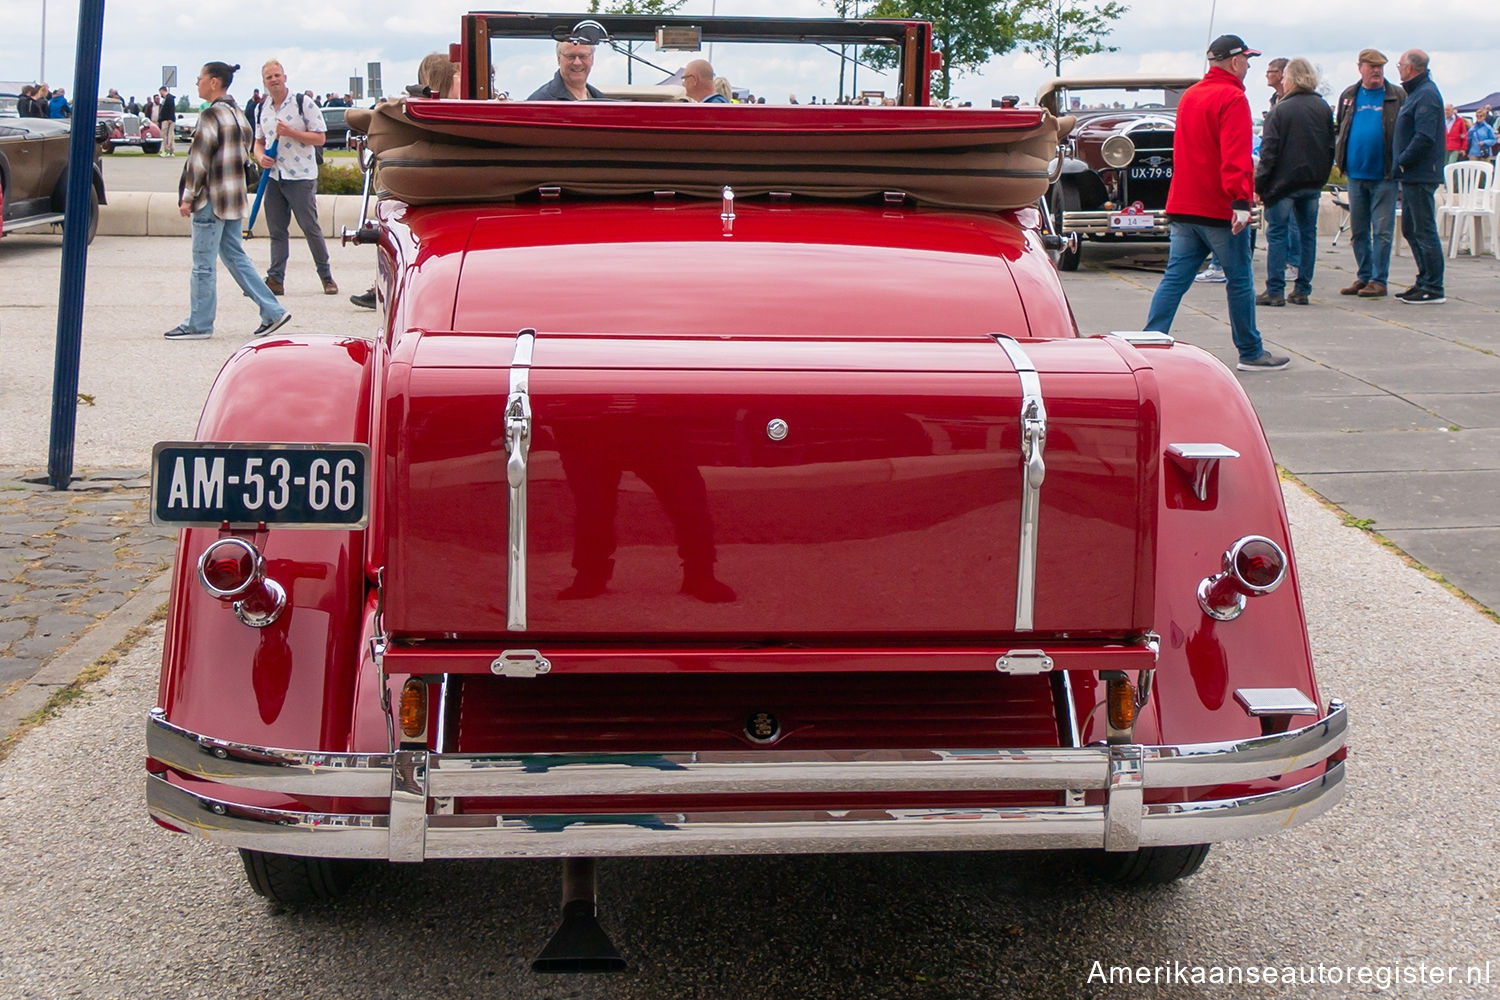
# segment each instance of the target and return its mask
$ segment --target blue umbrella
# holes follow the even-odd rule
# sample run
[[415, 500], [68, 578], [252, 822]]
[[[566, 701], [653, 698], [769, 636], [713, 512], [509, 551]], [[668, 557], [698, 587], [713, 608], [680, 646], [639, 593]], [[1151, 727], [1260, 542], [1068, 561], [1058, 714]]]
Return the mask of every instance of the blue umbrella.
[[[249, 219], [243, 230], [243, 236], [247, 238], [254, 236], [252, 232], [269, 178], [270, 169], [262, 169], [260, 174], [256, 192]], [[279, 137], [266, 149], [265, 154], [273, 158], [277, 155], [277, 149], [279, 142]]]

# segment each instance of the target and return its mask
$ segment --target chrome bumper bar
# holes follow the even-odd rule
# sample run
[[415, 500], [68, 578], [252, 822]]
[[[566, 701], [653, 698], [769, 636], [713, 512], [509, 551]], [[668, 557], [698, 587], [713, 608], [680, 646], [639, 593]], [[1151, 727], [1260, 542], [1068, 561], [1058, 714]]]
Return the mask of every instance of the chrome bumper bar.
[[[1326, 717], [1301, 729], [1241, 741], [1174, 746], [1135, 745], [1033, 750], [891, 751], [459, 756], [420, 751], [373, 754], [311, 753], [241, 745], [187, 732], [153, 709], [148, 725], [147, 755], [185, 776], [236, 788], [308, 797], [379, 798], [389, 811], [372, 814], [296, 811], [248, 806], [151, 774], [146, 795], [153, 818], [225, 845], [286, 854], [414, 861], [431, 858], [675, 855], [861, 851], [1098, 848], [1126, 851], [1149, 845], [1198, 843], [1263, 835], [1316, 817], [1341, 799], [1344, 768], [1340, 761], [1302, 784], [1250, 796], [1144, 805], [1144, 789], [1241, 783], [1290, 773], [1324, 762], [1344, 745], [1347, 727], [1346, 706], [1335, 698]], [[451, 799], [473, 796], [510, 798], [818, 793], [833, 799], [855, 792], [978, 792], [1001, 790], [1104, 790], [1101, 804], [1034, 807], [604, 814], [581, 808], [574, 813], [453, 814]]]
[[[1064, 235], [1075, 232], [1083, 236], [1114, 236], [1121, 239], [1162, 238], [1170, 234], [1170, 221], [1162, 210], [1153, 211], [1153, 224], [1150, 228], [1132, 229], [1115, 229], [1110, 226], [1110, 217], [1120, 213], [1108, 211], [1080, 211], [1064, 212], [1061, 231]], [[1257, 206], [1252, 211], [1250, 227], [1261, 228], [1263, 224], [1263, 210]]]

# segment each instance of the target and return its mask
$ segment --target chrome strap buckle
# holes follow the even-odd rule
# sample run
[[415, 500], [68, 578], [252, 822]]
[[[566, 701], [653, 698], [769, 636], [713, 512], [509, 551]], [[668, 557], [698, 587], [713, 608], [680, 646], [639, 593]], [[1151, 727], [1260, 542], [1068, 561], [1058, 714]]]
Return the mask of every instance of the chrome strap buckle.
[[504, 413], [505, 442], [507, 453], [506, 476], [509, 489], [507, 628], [516, 631], [527, 629], [526, 581], [527, 487], [527, 467], [532, 428], [532, 412], [529, 395], [529, 371], [532, 361], [536, 330], [527, 328], [518, 333], [509, 375], [509, 393]]
[[1020, 379], [1022, 392], [1020, 420], [1023, 469], [1021, 520], [1018, 559], [1015, 628], [1018, 632], [1034, 629], [1035, 595], [1041, 486], [1045, 477], [1044, 451], [1047, 417], [1038, 373], [1022, 347], [1013, 338], [997, 333], [994, 338], [1008, 356]]

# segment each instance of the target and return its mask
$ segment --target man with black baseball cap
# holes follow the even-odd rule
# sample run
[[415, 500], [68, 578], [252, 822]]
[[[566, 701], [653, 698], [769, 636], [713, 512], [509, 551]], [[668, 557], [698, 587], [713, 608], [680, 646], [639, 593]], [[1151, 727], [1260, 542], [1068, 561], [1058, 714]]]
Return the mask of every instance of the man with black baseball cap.
[[1255, 299], [1249, 227], [1254, 189], [1251, 114], [1244, 83], [1251, 57], [1261, 55], [1236, 35], [1222, 35], [1214, 40], [1207, 51], [1210, 67], [1202, 80], [1185, 91], [1177, 108], [1172, 177], [1165, 211], [1171, 220], [1169, 262], [1153, 298], [1145, 329], [1168, 333], [1182, 298], [1193, 283], [1196, 272], [1210, 254], [1216, 255], [1224, 269], [1232, 338], [1238, 352], [1237, 368], [1245, 372], [1284, 369], [1291, 359], [1266, 352], [1255, 322]]

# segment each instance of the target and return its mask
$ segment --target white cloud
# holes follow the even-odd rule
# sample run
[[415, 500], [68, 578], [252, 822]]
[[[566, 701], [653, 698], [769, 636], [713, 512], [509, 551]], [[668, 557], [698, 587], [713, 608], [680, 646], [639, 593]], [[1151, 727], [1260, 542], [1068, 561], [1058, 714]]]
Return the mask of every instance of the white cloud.
[[[233, 92], [244, 98], [258, 83], [258, 68], [267, 57], [282, 58], [295, 88], [340, 92], [373, 61], [379, 61], [388, 93], [413, 81], [421, 56], [456, 39], [460, 14], [492, 5], [446, 0], [367, 0], [360, 6], [315, 4], [292, 8], [284, 18], [225, 0], [106, 0], [100, 87], [142, 96], [157, 88], [161, 65], [177, 65], [181, 91], [188, 89], [202, 61], [221, 59], [244, 66]], [[1135, 0], [1109, 40], [1120, 49], [1065, 65], [1064, 73], [1200, 73], [1213, 10], [1213, 33], [1235, 32], [1269, 55], [1306, 55], [1324, 70], [1334, 91], [1353, 81], [1355, 54], [1367, 45], [1380, 48], [1393, 58], [1406, 47], [1419, 46], [1432, 54], [1434, 78], [1447, 97], [1460, 104], [1500, 89], [1500, 73], [1494, 69], [1493, 42], [1500, 34], [1500, 4], [1477, 4], [1469, 0], [1177, 0]], [[6, 31], [0, 39], [0, 77], [34, 79], [39, 72], [41, 11], [47, 4], [46, 82], [72, 89], [79, 0], [6, 0]], [[1051, 73], [1027, 54], [1012, 53], [994, 59], [982, 72], [957, 76], [954, 93], [981, 106], [1007, 92], [1029, 97]], [[733, 70], [734, 82], [773, 97], [822, 91], [803, 65], [767, 61]], [[829, 8], [814, 0], [689, 0], [684, 14], [829, 16]], [[549, 76], [552, 67], [546, 59], [515, 65], [516, 79], [497, 79], [500, 88], [525, 93]], [[1262, 108], [1269, 93], [1254, 67], [1247, 82], [1253, 105]], [[587, 2], [515, 4], [539, 10], [583, 11]], [[595, 74], [624, 72], [601, 60]]]

